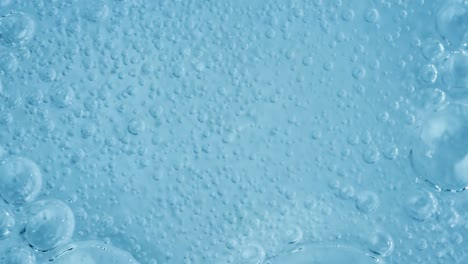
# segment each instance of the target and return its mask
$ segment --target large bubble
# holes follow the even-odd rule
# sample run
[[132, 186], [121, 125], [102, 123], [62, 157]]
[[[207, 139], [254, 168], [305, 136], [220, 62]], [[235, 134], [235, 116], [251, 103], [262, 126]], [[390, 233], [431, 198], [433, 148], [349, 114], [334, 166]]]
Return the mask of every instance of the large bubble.
[[28, 158], [20, 157], [11, 157], [5, 161], [0, 166], [0, 195], [6, 202], [15, 206], [20, 206], [35, 199], [41, 190], [42, 184], [42, 175], [40, 169], [37, 164]]
[[468, 105], [458, 104], [450, 104], [436, 112], [431, 113], [428, 117], [423, 119], [419, 132], [419, 141], [414, 144], [410, 154], [410, 160], [413, 168], [418, 175], [437, 187], [449, 191], [457, 191], [464, 190], [468, 185]]
[[0, 17], [0, 37], [3, 43], [10, 46], [18, 46], [23, 44], [32, 38], [34, 32], [35, 26], [34, 21], [25, 14], [20, 12], [12, 12], [8, 14]]
[[455, 99], [459, 99], [460, 100], [468, 98], [468, 53], [460, 51], [451, 53], [444, 62], [442, 66], [442, 78], [446, 92]]
[[464, 43], [467, 39], [468, 27], [468, 3], [463, 0], [447, 0], [444, 4], [440, 10], [437, 15], [437, 27], [440, 34], [448, 43], [456, 47], [458, 47]]
[[25, 225], [23, 234], [25, 239], [29, 244], [31, 246], [40, 251], [47, 251], [55, 248], [69, 241], [73, 235], [75, 224], [74, 214], [70, 208], [64, 203], [58, 200], [40, 200], [30, 205], [27, 211], [27, 220]]
[[103, 263], [122, 264], [134, 264], [138, 263], [129, 253], [125, 251], [108, 244], [103, 243], [98, 241], [84, 241], [80, 242], [74, 243], [65, 248], [59, 253], [54, 257], [49, 260], [51, 263], [58, 264], [99, 264]]

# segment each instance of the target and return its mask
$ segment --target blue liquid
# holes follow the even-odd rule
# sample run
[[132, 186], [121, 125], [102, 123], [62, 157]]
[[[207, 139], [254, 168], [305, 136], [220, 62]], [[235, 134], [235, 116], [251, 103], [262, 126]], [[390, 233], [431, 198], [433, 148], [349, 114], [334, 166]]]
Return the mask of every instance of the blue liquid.
[[53, 1], [0, 0], [0, 263], [128, 263], [157, 264], [201, 263], [270, 264], [287, 263], [466, 263], [468, 160], [468, 50], [468, 4], [461, 0], [408, 1], [400, 0], [225, 1], [75, 0]]

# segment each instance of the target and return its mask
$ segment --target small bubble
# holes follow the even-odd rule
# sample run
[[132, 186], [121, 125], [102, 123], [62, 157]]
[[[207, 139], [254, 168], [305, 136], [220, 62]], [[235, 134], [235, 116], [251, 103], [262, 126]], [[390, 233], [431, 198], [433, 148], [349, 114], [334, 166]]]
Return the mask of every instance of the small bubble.
[[364, 191], [357, 195], [356, 200], [356, 207], [360, 212], [365, 213], [369, 213], [375, 211], [378, 207], [380, 203], [378, 196], [374, 192], [368, 191]]
[[389, 160], [393, 160], [397, 158], [399, 151], [399, 150], [396, 145], [391, 144], [391, 145], [386, 146], [383, 152], [383, 156], [387, 159]]
[[442, 43], [434, 39], [427, 39], [422, 43], [421, 47], [421, 51], [424, 57], [428, 60], [432, 60], [441, 57], [444, 52], [444, 47]]
[[373, 164], [380, 160], [380, 154], [379, 150], [375, 147], [369, 147], [363, 154], [363, 159], [366, 163], [371, 164]]
[[410, 193], [406, 200], [406, 204], [405, 206], [407, 214], [412, 218], [416, 220], [421, 221], [425, 220], [432, 216], [436, 210], [437, 206], [437, 202], [434, 196], [430, 192], [419, 190], [413, 193]]
[[143, 121], [136, 119], [134, 119], [130, 121], [127, 128], [129, 133], [135, 135], [137, 135], [141, 133], [145, 130], [145, 124]]
[[16, 72], [18, 68], [19, 64], [17, 57], [11, 53], [9, 53], [4, 51], [0, 53], [0, 72], [4, 74], [8, 74]]
[[436, 81], [438, 73], [437, 68], [432, 64], [427, 64], [429, 65], [424, 65], [419, 71], [419, 79], [425, 84], [432, 84]]
[[375, 23], [379, 18], [379, 12], [375, 9], [370, 9], [365, 13], [364, 17], [367, 22], [371, 23]]
[[85, 7], [83, 11], [83, 17], [87, 20], [91, 22], [100, 22], [106, 19], [109, 13], [109, 9], [105, 2], [100, 0], [99, 0], [91, 2], [89, 5], [85, 5]]
[[355, 15], [353, 10], [349, 9], [342, 11], [342, 13], [341, 18], [345, 21], [351, 21], [353, 20]]
[[357, 80], [362, 80], [366, 75], [366, 71], [363, 66], [359, 66], [355, 68], [352, 72], [353, 77]]
[[260, 246], [256, 244], [250, 244], [240, 248], [239, 256], [237, 262], [234, 263], [256, 264], [262, 264], [265, 258], [265, 253], [264, 249]]
[[394, 243], [392, 238], [389, 234], [379, 231], [377, 231], [370, 236], [369, 241], [369, 250], [375, 255], [385, 257], [391, 254], [394, 248]]

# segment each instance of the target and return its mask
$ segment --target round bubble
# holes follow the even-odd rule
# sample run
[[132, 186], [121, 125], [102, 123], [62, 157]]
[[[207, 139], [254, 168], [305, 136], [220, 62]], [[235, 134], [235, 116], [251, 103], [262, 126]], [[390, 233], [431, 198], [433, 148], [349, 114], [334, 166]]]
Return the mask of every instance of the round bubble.
[[450, 44], [459, 47], [462, 43], [467, 41], [468, 27], [468, 2], [461, 0], [449, 0], [447, 1], [443, 1], [444, 3], [437, 15], [437, 28], [441, 36]]
[[0, 52], [0, 72], [4, 74], [13, 73], [17, 71], [19, 65], [18, 58], [14, 55], [5, 51], [1, 51], [3, 52]]
[[268, 264], [282, 264], [286, 263], [297, 264], [323, 263], [332, 264], [355, 263], [364, 264], [381, 263], [379, 259], [368, 255], [361, 251], [351, 247], [337, 245], [333, 246], [307, 244], [295, 250], [281, 254], [266, 262]]
[[439, 41], [434, 39], [426, 39], [421, 45], [421, 52], [424, 57], [428, 60], [433, 60], [440, 57], [444, 52], [444, 48], [443, 44]]
[[0, 204], [0, 239], [4, 239], [5, 238], [10, 234], [13, 229], [15, 225], [15, 219], [13, 214], [6, 204]]
[[69, 245], [54, 257], [49, 260], [51, 263], [58, 264], [99, 264], [103, 263], [122, 264], [134, 264], [138, 263], [129, 253], [114, 246], [97, 241], [83, 241]]
[[265, 252], [263, 248], [259, 245], [255, 244], [250, 244], [240, 248], [238, 253], [236, 257], [233, 259], [235, 259], [235, 263], [252, 264], [262, 264], [265, 258]]
[[35, 26], [34, 21], [30, 17], [23, 13], [19, 12], [12, 12], [0, 18], [0, 37], [3, 43], [10, 46], [18, 46], [23, 44], [32, 38], [34, 34]]
[[9, 250], [4, 254], [2, 261], [3, 264], [32, 264], [36, 263], [35, 255], [29, 249], [25, 248], [16, 247]]
[[4, 161], [0, 166], [0, 196], [8, 203], [15, 206], [20, 206], [35, 199], [41, 190], [42, 184], [42, 175], [40, 169], [37, 164], [28, 158], [20, 157], [12, 157]]
[[405, 204], [406, 213], [412, 218], [416, 220], [421, 221], [425, 220], [431, 217], [435, 212], [437, 208], [437, 201], [433, 194], [429, 192], [423, 190], [419, 190], [414, 192], [409, 193], [406, 199]]
[[449, 104], [440, 110], [432, 113], [427, 117], [423, 117], [422, 124], [417, 132], [420, 140], [416, 141], [410, 153], [410, 160], [412, 167], [417, 174], [425, 179], [435, 186], [444, 190], [456, 191], [461, 190], [468, 186], [468, 105], [458, 104]]
[[368, 248], [370, 252], [379, 256], [385, 257], [391, 254], [394, 248], [394, 244], [393, 239], [390, 235], [386, 233], [381, 231], [374, 232], [369, 238], [368, 244]]
[[374, 192], [368, 191], [364, 191], [357, 196], [356, 201], [356, 207], [360, 212], [365, 213], [369, 213], [375, 211], [378, 207], [380, 203], [378, 196]]
[[442, 80], [447, 93], [455, 99], [468, 99], [468, 52], [452, 52], [447, 58], [444, 62], [442, 66]]
[[55, 248], [69, 241], [73, 234], [75, 226], [75, 221], [73, 212], [66, 204], [58, 200], [40, 200], [30, 205], [27, 211], [27, 220], [25, 225], [23, 234], [25, 239], [31, 246], [40, 251], [47, 251]]
[[431, 64], [429, 64], [421, 67], [419, 71], [419, 79], [422, 83], [427, 84], [432, 84], [437, 80], [438, 72], [438, 71], [435, 65]]

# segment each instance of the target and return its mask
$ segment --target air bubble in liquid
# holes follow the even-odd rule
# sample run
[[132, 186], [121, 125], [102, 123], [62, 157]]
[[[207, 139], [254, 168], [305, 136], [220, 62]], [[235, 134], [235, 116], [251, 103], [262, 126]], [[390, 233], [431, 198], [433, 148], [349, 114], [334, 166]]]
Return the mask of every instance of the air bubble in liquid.
[[35, 199], [41, 190], [42, 184], [42, 175], [40, 169], [37, 164], [28, 158], [20, 157], [11, 157], [0, 165], [0, 196], [8, 203], [15, 206], [20, 206]]
[[410, 162], [416, 174], [421, 177], [440, 188], [447, 190], [461, 190], [468, 186], [468, 140], [466, 140], [468, 136], [468, 105], [458, 104], [450, 104], [437, 111], [422, 120], [422, 124], [418, 131], [419, 141], [416, 141], [410, 153]]
[[0, 18], [0, 38], [3, 43], [9, 46], [15, 47], [21, 45], [25, 43], [33, 37], [35, 29], [35, 24], [33, 20], [27, 15], [23, 13], [19, 12], [12, 12]]
[[27, 248], [20, 247], [16, 247], [9, 250], [3, 255], [2, 262], [4, 264], [35, 264], [36, 260], [35, 256], [31, 250]]
[[74, 214], [68, 205], [58, 200], [40, 200], [30, 205], [27, 211], [27, 221], [26, 221], [23, 234], [26, 241], [34, 248], [41, 251], [47, 251], [55, 248], [60, 245], [69, 241], [73, 234], [75, 226]]

